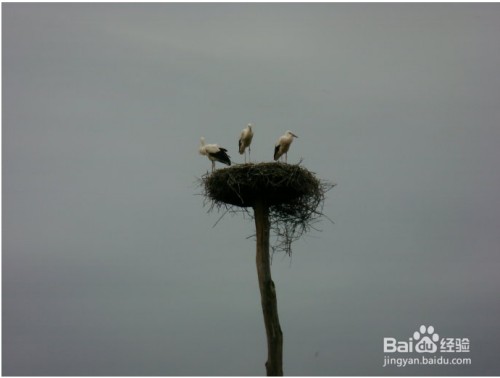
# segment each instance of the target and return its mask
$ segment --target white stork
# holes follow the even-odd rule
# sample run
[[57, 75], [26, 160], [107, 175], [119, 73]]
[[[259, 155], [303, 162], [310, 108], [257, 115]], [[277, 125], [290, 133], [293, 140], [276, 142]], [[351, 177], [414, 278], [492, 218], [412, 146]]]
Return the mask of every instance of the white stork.
[[212, 173], [215, 168], [215, 163], [216, 161], [230, 166], [231, 164], [230, 158], [227, 154], [227, 149], [221, 147], [216, 144], [205, 144], [205, 138], [201, 136], [200, 141], [199, 153], [206, 156], [212, 163]]
[[288, 130], [285, 134], [280, 137], [275, 145], [274, 154], [274, 159], [275, 161], [279, 159], [284, 153], [285, 156], [285, 162], [287, 162], [287, 153], [292, 142], [293, 142], [293, 138], [298, 138], [298, 136]]
[[249, 161], [250, 159], [250, 154], [251, 150], [250, 145], [252, 141], [253, 135], [254, 135], [252, 129], [253, 124], [249, 123], [246, 128], [241, 131], [240, 137], [238, 145], [239, 145], [239, 153], [241, 154], [245, 154], [245, 164], [246, 162], [246, 149], [248, 146], [249, 156]]

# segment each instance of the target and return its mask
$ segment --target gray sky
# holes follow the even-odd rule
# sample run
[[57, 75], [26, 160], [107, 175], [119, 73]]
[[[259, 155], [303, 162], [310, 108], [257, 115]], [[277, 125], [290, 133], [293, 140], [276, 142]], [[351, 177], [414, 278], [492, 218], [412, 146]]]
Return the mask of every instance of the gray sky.
[[[210, 169], [210, 162], [196, 152], [201, 135], [228, 148], [235, 164], [244, 161], [237, 151], [238, 132], [249, 122], [256, 124], [251, 157], [256, 161], [271, 161], [275, 141], [287, 128], [299, 135], [288, 155], [289, 162], [298, 163], [339, 185], [329, 193], [323, 210], [334, 222], [294, 244], [293, 258], [274, 256], [273, 271], [284, 338], [284, 372], [288, 375], [498, 375], [500, 252], [500, 4], [51, 4], [3, 3], [3, 375], [264, 375], [266, 345], [254, 259], [253, 223], [247, 218], [226, 216], [213, 228], [219, 214], [208, 214], [195, 179]], [[407, 340], [420, 325], [433, 325], [441, 337], [470, 338], [472, 366], [383, 367], [383, 337]]]

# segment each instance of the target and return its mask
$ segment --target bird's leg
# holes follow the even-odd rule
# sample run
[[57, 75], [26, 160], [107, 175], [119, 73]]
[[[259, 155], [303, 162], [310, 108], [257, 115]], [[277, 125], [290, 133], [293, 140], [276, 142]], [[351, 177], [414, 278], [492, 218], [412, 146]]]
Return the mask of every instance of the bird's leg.
[[212, 161], [212, 173], [214, 171], [215, 167], [215, 163], [216, 162]]
[[285, 163], [287, 163], [287, 153], [283, 154], [285, 155]]
[[249, 162], [251, 162], [250, 155], [251, 150], [250, 145], [248, 149], [249, 149]]

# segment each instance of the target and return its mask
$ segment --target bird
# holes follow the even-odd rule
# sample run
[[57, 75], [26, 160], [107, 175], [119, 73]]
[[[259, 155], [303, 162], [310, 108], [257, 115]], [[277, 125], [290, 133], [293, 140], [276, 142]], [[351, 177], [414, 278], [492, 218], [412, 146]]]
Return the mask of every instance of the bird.
[[212, 163], [212, 173], [215, 168], [215, 162], [217, 161], [221, 163], [225, 164], [229, 166], [231, 165], [230, 157], [227, 153], [227, 149], [223, 148], [216, 144], [205, 144], [205, 138], [201, 136], [200, 141], [199, 153], [206, 156]]
[[245, 154], [245, 164], [246, 162], [246, 149], [248, 146], [249, 161], [250, 159], [250, 154], [251, 150], [250, 145], [251, 144], [254, 133], [253, 134], [252, 128], [253, 124], [249, 123], [246, 127], [246, 128], [241, 131], [240, 137], [238, 145], [239, 145], [239, 153], [241, 154]]
[[288, 130], [285, 134], [280, 137], [275, 145], [274, 154], [274, 160], [277, 161], [284, 153], [285, 157], [285, 162], [287, 162], [287, 153], [292, 142], [293, 142], [293, 138], [297, 138], [299, 137], [292, 132]]

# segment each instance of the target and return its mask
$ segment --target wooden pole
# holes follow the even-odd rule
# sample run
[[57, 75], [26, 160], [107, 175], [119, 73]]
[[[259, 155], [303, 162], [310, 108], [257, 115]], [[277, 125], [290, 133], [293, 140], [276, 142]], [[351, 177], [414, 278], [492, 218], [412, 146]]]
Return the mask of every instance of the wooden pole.
[[267, 339], [268, 353], [268, 358], [266, 364], [267, 376], [283, 376], [283, 336], [279, 321], [275, 286], [271, 276], [269, 246], [270, 229], [269, 212], [269, 206], [262, 200], [258, 200], [254, 207], [254, 214], [256, 229], [256, 260], [257, 270], [261, 300]]

